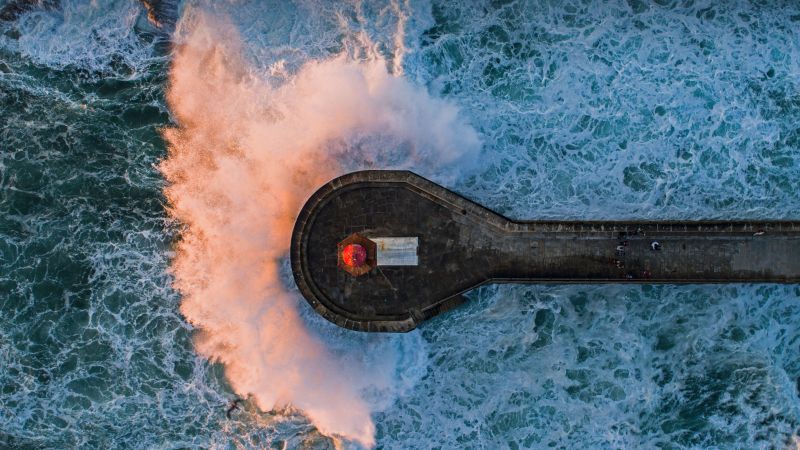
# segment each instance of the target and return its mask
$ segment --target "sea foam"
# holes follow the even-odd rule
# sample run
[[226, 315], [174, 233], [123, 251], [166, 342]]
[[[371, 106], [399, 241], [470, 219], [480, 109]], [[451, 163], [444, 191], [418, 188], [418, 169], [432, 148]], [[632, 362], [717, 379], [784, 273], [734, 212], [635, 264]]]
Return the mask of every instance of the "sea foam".
[[264, 411], [288, 405], [303, 411], [323, 433], [350, 439], [369, 447], [374, 444], [373, 411], [390, 403], [380, 397], [392, 398], [402, 358], [402, 337], [353, 338], [333, 351], [321, 334], [309, 330], [297, 310], [302, 301], [294, 288], [281, 279], [281, 266], [287, 255], [293, 223], [304, 200], [320, 185], [347, 170], [368, 167], [414, 168], [435, 175], [445, 166], [470, 159], [479, 150], [480, 140], [451, 104], [431, 97], [423, 90], [389, 74], [384, 60], [377, 58], [357, 62], [342, 56], [305, 63], [289, 80], [275, 87], [243, 59], [239, 35], [230, 22], [199, 9], [188, 9], [177, 26], [177, 50], [171, 67], [168, 102], [179, 126], [165, 131], [170, 156], [160, 165], [169, 183], [166, 189], [171, 214], [185, 224], [172, 269], [183, 298], [181, 311], [197, 329], [196, 346], [200, 354], [224, 363], [227, 376], [236, 393], [252, 397]]

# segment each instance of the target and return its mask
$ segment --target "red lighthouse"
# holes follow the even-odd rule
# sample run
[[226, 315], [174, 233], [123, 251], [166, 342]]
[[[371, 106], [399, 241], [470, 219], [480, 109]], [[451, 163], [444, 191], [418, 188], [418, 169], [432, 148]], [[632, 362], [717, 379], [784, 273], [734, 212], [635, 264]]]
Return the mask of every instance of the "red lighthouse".
[[350, 267], [356, 268], [365, 264], [367, 259], [366, 249], [361, 244], [347, 244], [342, 251], [342, 259], [344, 264]]
[[369, 239], [355, 232], [337, 244], [338, 263], [338, 267], [355, 276], [364, 275], [373, 269], [376, 265], [376, 244]]

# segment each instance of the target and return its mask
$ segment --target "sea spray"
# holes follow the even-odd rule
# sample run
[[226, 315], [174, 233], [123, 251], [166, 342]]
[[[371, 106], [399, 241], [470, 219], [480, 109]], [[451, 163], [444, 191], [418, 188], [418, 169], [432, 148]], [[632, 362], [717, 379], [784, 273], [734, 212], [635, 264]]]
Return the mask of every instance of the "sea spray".
[[[174, 227], [164, 227], [161, 175], [151, 169], [164, 150], [153, 129], [168, 123], [160, 95], [166, 72], [135, 28], [147, 21], [145, 8], [135, 1], [60, 0], [56, 10], [33, 10], [13, 22], [0, 22], [0, 115], [5, 121], [0, 138], [0, 448], [320, 448], [320, 435], [296, 414], [255, 414], [252, 401], [226, 419], [225, 408], [231, 394], [218, 377], [219, 371], [197, 356], [163, 271]], [[644, 2], [492, 2], [497, 8], [462, 1], [396, 1], [406, 16], [402, 76], [458, 102], [487, 145], [476, 176], [460, 176], [461, 165], [435, 175], [454, 174], [447, 186], [516, 218], [797, 218], [800, 210], [798, 26], [800, 2], [647, 2], [644, 13], [631, 8]], [[408, 374], [413, 387], [400, 397], [374, 392], [392, 406], [372, 414], [380, 448], [482, 448], [798, 448], [800, 353], [800, 286], [503, 286], [478, 288], [466, 304], [421, 326], [421, 331], [384, 340], [331, 328], [300, 300], [300, 314], [333, 354], [343, 353], [362, 366], [364, 356], [383, 363], [392, 389]], [[397, 19], [388, 7], [365, 1], [235, 2], [213, 2], [231, 16], [243, 39], [248, 62], [292, 83], [303, 63], [351, 48], [362, 29], [392, 68]], [[121, 4], [141, 12], [134, 24]], [[363, 134], [364, 143], [385, 138]]]
[[204, 356], [225, 364], [227, 377], [236, 393], [251, 396], [262, 410], [288, 405], [302, 410], [323, 434], [341, 436], [371, 447], [375, 442], [371, 413], [386, 404], [366, 399], [365, 394], [392, 383], [394, 355], [368, 355], [376, 346], [349, 347], [346, 354], [330, 351], [325, 339], [309, 330], [299, 314], [299, 294], [280, 279], [280, 268], [287, 255], [294, 220], [305, 199], [321, 184], [347, 170], [370, 167], [410, 168], [439, 179], [447, 178], [443, 172], [452, 163], [466, 168], [481, 146], [476, 133], [460, 118], [454, 105], [430, 97], [425, 91], [389, 74], [384, 60], [378, 57], [355, 62], [343, 56], [307, 63], [285, 83], [273, 85], [242, 57], [240, 36], [228, 21], [188, 7], [176, 30], [177, 47], [170, 73], [168, 103], [179, 126], [164, 130], [170, 153], [160, 166], [169, 184], [165, 189], [171, 215], [185, 225], [172, 266], [176, 287], [182, 294], [181, 312], [197, 328], [196, 349]]

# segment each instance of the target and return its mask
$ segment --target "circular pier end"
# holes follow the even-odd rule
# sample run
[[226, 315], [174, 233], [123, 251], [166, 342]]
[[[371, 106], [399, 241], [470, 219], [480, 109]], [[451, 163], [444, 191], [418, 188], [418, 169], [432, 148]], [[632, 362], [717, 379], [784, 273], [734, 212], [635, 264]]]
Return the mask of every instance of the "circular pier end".
[[[476, 213], [476, 220], [485, 213], [485, 209], [411, 172], [374, 170], [351, 173], [332, 180], [314, 193], [302, 208], [294, 227], [291, 246], [292, 272], [299, 290], [313, 308], [329, 321], [346, 328], [361, 331], [406, 332], [415, 328], [420, 322], [462, 302], [461, 292], [487, 279], [487, 274], [471, 271], [454, 282], [443, 280], [440, 266], [446, 259], [459, 260], [452, 252], [463, 252], [462, 248], [453, 244], [460, 229], [453, 226], [453, 218], [464, 222], [467, 210]], [[384, 256], [384, 265], [375, 262], [376, 244], [372, 239], [386, 242], [380, 237], [414, 239], [419, 243], [419, 255], [413, 255], [414, 265], [393, 265], [390, 257]], [[491, 219], [499, 223], [506, 221], [490, 213]]]

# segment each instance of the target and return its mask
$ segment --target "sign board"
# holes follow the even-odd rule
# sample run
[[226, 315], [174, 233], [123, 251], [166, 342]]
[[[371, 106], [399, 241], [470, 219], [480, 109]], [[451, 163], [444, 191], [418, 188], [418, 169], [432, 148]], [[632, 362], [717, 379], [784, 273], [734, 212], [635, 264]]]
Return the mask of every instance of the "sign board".
[[373, 237], [369, 239], [377, 245], [377, 254], [376, 258], [378, 266], [418, 266], [418, 237]]

